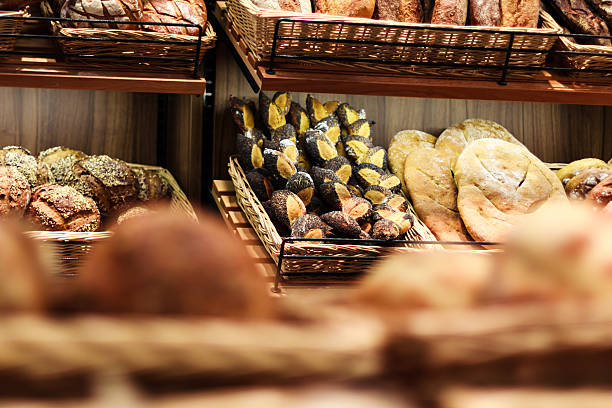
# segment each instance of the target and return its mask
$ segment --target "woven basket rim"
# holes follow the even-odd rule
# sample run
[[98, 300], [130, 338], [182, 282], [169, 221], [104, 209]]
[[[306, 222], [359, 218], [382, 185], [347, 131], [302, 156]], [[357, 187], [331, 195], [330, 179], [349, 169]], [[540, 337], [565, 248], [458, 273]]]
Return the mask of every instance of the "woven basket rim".
[[[37, 231], [26, 231], [25, 233], [33, 239], [47, 241], [94, 241], [107, 238], [113, 235], [113, 231], [78, 232], [56, 231], [46, 231], [41, 230]], [[197, 221], [197, 216], [190, 202], [178, 184], [172, 173], [165, 168], [158, 166], [131, 163], [127, 163], [130, 168], [139, 168], [158, 172], [169, 184], [172, 192], [172, 196], [176, 198], [176, 201], [180, 201], [183, 205], [185, 213], [191, 218]]]
[[510, 33], [514, 32], [537, 33], [545, 33], [556, 34], [562, 31], [561, 29], [551, 28], [504, 27], [475, 26], [469, 25], [460, 26], [456, 25], [446, 25], [426, 23], [407, 23], [388, 20], [376, 20], [371, 18], [351, 17], [339, 16], [320, 13], [305, 13], [275, 10], [262, 8], [257, 6], [250, 0], [229, 0], [229, 2], [238, 1], [256, 16], [262, 18], [299, 18], [303, 20], [309, 20], [313, 22], [323, 21], [343, 23], [351, 22], [365, 24], [369, 22], [373, 22], [395, 28], [404, 28], [431, 29], [442, 28], [446, 29], [451, 28], [463, 31], [483, 30], [490, 31], [501, 31]]
[[[571, 51], [596, 52], [597, 53], [612, 53], [612, 46], [597, 45], [587, 44], [582, 44], [578, 43], [571, 37], [560, 36], [560, 40], [566, 48]], [[557, 29], [561, 33], [565, 32], [564, 31], [561, 25], [559, 25], [552, 15], [541, 9], [541, 16], [543, 21], [549, 26], [554, 29]]]
[[[129, 38], [137, 35], [140, 36], [150, 37], [153, 39], [164, 39], [178, 41], [192, 42], [197, 40], [198, 36], [193, 36], [180, 34], [162, 33], [151, 31], [114, 29], [96, 28], [81, 28], [61, 27], [61, 24], [54, 23], [59, 26], [58, 34], [66, 37], [81, 36], [89, 36], [94, 37], [97, 35], [103, 34], [120, 38]], [[207, 24], [202, 34], [202, 44], [208, 43], [217, 39], [217, 36], [209, 21]], [[141, 22], [142, 24], [146, 24], [146, 22]]]
[[0, 16], [4, 17], [15, 16], [15, 17], [26, 16], [27, 12], [24, 10], [11, 11], [5, 10], [0, 10]]

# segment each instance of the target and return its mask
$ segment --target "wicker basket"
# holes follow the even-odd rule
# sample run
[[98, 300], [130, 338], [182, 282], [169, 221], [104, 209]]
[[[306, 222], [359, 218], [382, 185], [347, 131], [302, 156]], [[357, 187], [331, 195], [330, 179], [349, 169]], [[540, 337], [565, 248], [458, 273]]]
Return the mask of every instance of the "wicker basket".
[[[235, 188], [237, 201], [239, 205], [274, 262], [278, 264], [282, 239], [260, 202], [250, 187], [245, 174], [236, 157], [231, 157], [229, 163], [229, 173]], [[372, 245], [333, 244], [313, 242], [286, 243], [284, 254], [289, 255], [347, 256], [363, 257], [383, 255], [392, 251], [410, 250], [411, 246], [407, 244], [402, 248], [396, 248]], [[340, 259], [287, 259], [283, 260], [283, 273], [314, 273], [337, 274], [362, 273], [364, 269], [365, 261], [350, 262]], [[414, 220], [414, 225], [407, 235], [409, 240], [422, 241], [437, 241], [435, 237], [410, 206], [409, 211]], [[421, 247], [413, 244], [412, 248]], [[442, 247], [436, 244], [435, 247]]]
[[[12, 35], [20, 33], [25, 22], [24, 20], [14, 19], [9, 17], [25, 17], [29, 15], [24, 11], [0, 11], [0, 34], [8, 34]], [[8, 52], [12, 51], [17, 37], [0, 37], [0, 52]]]
[[[37, 240], [43, 242], [43, 247], [51, 252], [51, 260], [54, 264], [55, 269], [63, 274], [70, 275], [75, 273], [84, 258], [92, 249], [95, 243], [111, 236], [112, 232], [107, 231], [93, 232], [68, 232], [46, 231], [33, 231], [26, 234]], [[135, 164], [128, 164], [132, 168], [139, 168], [154, 171], [163, 179], [168, 183], [170, 194], [170, 209], [176, 212], [185, 214], [197, 221], [195, 212], [185, 194], [181, 189], [175, 179], [169, 171], [161, 167]]]
[[[455, 68], [460, 75], [481, 73], [489, 75], [491, 70], [481, 69], [474, 66], [488, 66], [503, 67], [511, 36], [514, 32], [513, 51], [508, 62], [510, 66], [542, 66], [548, 52], [557, 40], [558, 29], [548, 28], [537, 29], [494, 27], [461, 27], [425, 24], [405, 24], [396, 22], [336, 16], [314, 13], [307, 14], [261, 9], [248, 0], [228, 0], [228, 18], [257, 60], [268, 61], [271, 54], [276, 21], [280, 18], [298, 18], [302, 21], [288, 21], [280, 23], [278, 36], [301, 39], [277, 40], [275, 53], [308, 58], [339, 58], [364, 59], [375, 65], [376, 61], [407, 63], [433, 63], [460, 64], [464, 66]], [[416, 73], [452, 73], [455, 67], [420, 66], [410, 68]], [[354, 62], [328, 62], [329, 64], [353, 66]], [[448, 46], [467, 46], [473, 48], [463, 49], [453, 49]], [[539, 50], [542, 52], [519, 52], [523, 50]], [[491, 48], [505, 49], [497, 52]], [[501, 71], [492, 69], [499, 76]], [[324, 41], [313, 41], [308, 39], [321, 39]], [[404, 44], [419, 44], [411, 47]]]
[[[57, 41], [62, 51], [69, 60], [74, 60], [94, 68], [133, 69], [149, 69], [155, 71], [180, 71], [189, 73], [193, 71], [198, 44], [198, 37], [194, 36], [132, 30], [96, 28], [76, 28], [64, 27], [61, 23], [53, 21], [51, 25], [53, 31], [58, 37]], [[214, 48], [216, 40], [216, 35], [209, 22], [202, 33], [198, 65], [202, 63], [206, 50]], [[53, 16], [51, 6], [44, 1], [41, 5], [42, 13], [48, 16]], [[103, 39], [110, 41], [91, 41], [92, 38]], [[114, 56], [130, 57], [129, 59], [111, 58]], [[192, 61], [180, 61], [180, 59]], [[132, 40], [139, 42], [128, 42]]]
[[[566, 51], [590, 53], [596, 53], [602, 55], [557, 54], [552, 62], [560, 64], [561, 66], [586, 71], [584, 72], [570, 72], [570, 75], [588, 79], [594, 79], [601, 78], [612, 79], [612, 49], [610, 46], [580, 44], [574, 41], [572, 37], [568, 37], [562, 36], [556, 48], [562, 51]], [[542, 12], [543, 27], [545, 27], [563, 32], [563, 29], [549, 13]], [[597, 72], [587, 72], [590, 70], [611, 70], [609, 73]]]

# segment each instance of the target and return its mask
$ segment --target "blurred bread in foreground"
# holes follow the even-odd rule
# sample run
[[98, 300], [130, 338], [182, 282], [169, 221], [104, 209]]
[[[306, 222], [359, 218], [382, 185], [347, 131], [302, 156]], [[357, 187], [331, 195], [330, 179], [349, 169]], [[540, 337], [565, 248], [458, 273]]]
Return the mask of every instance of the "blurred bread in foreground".
[[10, 222], [1, 222], [0, 227], [0, 313], [11, 312], [31, 312], [42, 311], [46, 305], [46, 276], [41, 259], [38, 246], [35, 242], [25, 236], [17, 225]]
[[391, 309], [416, 308], [445, 308], [474, 306], [481, 302], [487, 291], [492, 274], [492, 260], [490, 255], [482, 253], [432, 251], [430, 252], [417, 252], [393, 256], [376, 264], [355, 292], [354, 299], [358, 303], [370, 306]]
[[87, 311], [111, 313], [160, 314], [181, 314], [202, 315], [235, 318], [264, 318], [270, 316], [272, 309], [267, 287], [243, 245], [233, 237], [221, 221], [208, 214], [201, 214], [199, 224], [184, 215], [161, 210], [151, 214], [135, 217], [118, 226], [113, 236], [97, 246], [80, 270], [79, 284]]

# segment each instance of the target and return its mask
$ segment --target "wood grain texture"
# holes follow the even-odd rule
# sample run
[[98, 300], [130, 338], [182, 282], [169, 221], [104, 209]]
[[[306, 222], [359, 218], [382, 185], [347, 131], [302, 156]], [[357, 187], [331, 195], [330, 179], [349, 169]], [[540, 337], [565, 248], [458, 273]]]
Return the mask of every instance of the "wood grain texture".
[[[404, 129], [424, 130], [437, 136], [447, 127], [468, 118], [479, 118], [493, 120], [505, 126], [535, 154], [543, 160], [549, 162], [568, 162], [585, 157], [601, 157], [607, 160], [612, 156], [612, 107], [516, 102], [500, 102], [465, 100], [412, 98], [331, 94], [312, 94], [323, 102], [331, 100], [345, 101], [356, 107], [365, 109], [369, 119], [375, 121], [375, 144], [386, 147], [395, 133]], [[235, 152], [234, 139], [237, 130], [228, 111], [229, 94], [258, 100], [224, 45], [219, 44], [217, 51], [217, 85], [215, 99], [215, 139], [213, 173], [213, 178], [228, 178], [226, 169], [228, 157]], [[306, 93], [292, 93], [293, 98], [305, 106]]]
[[3, 102], [0, 106], [0, 145], [21, 145], [35, 152], [57, 145], [63, 145], [82, 150], [90, 154], [107, 154], [127, 161], [148, 164], [155, 164], [156, 156], [156, 144], [149, 141], [155, 140], [157, 132], [157, 103], [156, 95], [129, 93], [104, 92], [9, 88], [0, 88], [0, 97]]
[[202, 188], [209, 188], [202, 185], [202, 111], [203, 98], [199, 96], [185, 95], [170, 95], [168, 103], [168, 126], [167, 149], [167, 167], [173, 174], [192, 202], [196, 203], [200, 201]]

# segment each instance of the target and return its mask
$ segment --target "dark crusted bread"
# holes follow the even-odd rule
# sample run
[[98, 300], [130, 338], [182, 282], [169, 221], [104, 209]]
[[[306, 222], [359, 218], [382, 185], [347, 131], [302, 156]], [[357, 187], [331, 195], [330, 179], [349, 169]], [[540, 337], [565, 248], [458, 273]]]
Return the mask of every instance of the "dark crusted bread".
[[80, 151], [62, 146], [56, 146], [40, 152], [38, 158], [39, 164], [43, 164], [48, 165], [55, 180], [58, 184], [62, 184], [66, 174], [72, 167], [75, 162], [87, 158], [86, 154]]
[[104, 23], [74, 22], [64, 22], [63, 24], [80, 28], [88, 28], [92, 27], [105, 28], [111, 28], [129, 30], [137, 30], [139, 25], [123, 24], [118, 23], [121, 21], [138, 21], [142, 20], [142, 5], [141, 0], [66, 0], [61, 9], [60, 13], [60, 17], [82, 20], [90, 20], [94, 19], [105, 20], [114, 20], [118, 22]]
[[146, 202], [159, 200], [168, 197], [169, 191], [169, 187], [166, 181], [155, 172], [150, 170], [139, 168], [132, 169], [137, 182], [138, 199]]
[[26, 178], [16, 167], [8, 166], [0, 166], [0, 216], [4, 217], [9, 216], [23, 216], [31, 197], [31, 188]]
[[102, 215], [107, 215], [111, 212], [121, 207], [126, 203], [136, 199], [137, 190], [136, 187], [136, 180], [133, 173], [127, 164], [121, 160], [113, 159], [105, 155], [91, 156], [85, 159], [75, 162], [69, 174], [66, 175], [65, 184], [72, 186], [85, 195], [93, 198], [97, 205], [99, 210]]
[[[572, 33], [579, 34], [586, 34], [610, 36], [609, 29], [604, 20], [592, 11], [585, 0], [546, 0], [546, 3], [550, 8], [558, 22], [567, 27]], [[590, 44], [612, 46], [611, 41], [607, 39], [581, 39], [577, 41]]]
[[255, 267], [244, 245], [231, 234], [217, 216], [201, 214], [198, 222], [182, 214], [168, 211], [157, 211], [153, 214], [136, 217], [118, 226], [113, 236], [98, 245], [79, 271], [79, 282], [82, 286], [84, 300], [90, 304], [85, 306], [89, 311], [113, 313], [162, 314], [183, 314], [217, 316], [233, 318], [255, 318], [268, 317], [273, 311], [266, 283]]
[[55, 184], [37, 187], [32, 194], [32, 199], [27, 211], [27, 217], [34, 225], [44, 230], [55, 231], [90, 232], [98, 230], [100, 223], [100, 214], [94, 201], [90, 198], [86, 197], [70, 186], [62, 186]]
[[[207, 23], [207, 16], [205, 4], [202, 0], [144, 0], [143, 11], [143, 21], [147, 22], [170, 23], [195, 24], [201, 26], [203, 31]], [[198, 36], [199, 30], [194, 27], [145, 25], [142, 27], [147, 30], [165, 33]]]

